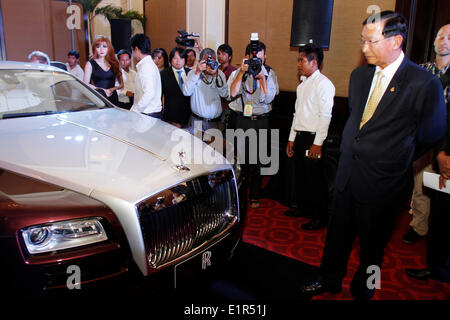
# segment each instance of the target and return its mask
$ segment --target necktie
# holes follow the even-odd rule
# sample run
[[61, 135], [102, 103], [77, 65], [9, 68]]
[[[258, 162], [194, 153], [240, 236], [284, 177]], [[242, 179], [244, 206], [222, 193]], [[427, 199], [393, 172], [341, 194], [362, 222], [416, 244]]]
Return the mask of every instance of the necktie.
[[182, 75], [182, 71], [177, 71], [178, 75], [178, 83], [181, 90], [183, 89], [183, 82]]
[[381, 99], [382, 95], [382, 80], [384, 76], [382, 72], [383, 71], [378, 71], [377, 74], [377, 78], [376, 83], [368, 102], [364, 110], [360, 125], [361, 129], [370, 119], [373, 115]]

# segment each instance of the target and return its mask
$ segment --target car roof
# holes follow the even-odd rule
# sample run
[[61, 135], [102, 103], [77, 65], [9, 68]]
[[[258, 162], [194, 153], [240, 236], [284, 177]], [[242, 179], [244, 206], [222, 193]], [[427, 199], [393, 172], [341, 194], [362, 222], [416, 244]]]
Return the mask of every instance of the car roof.
[[0, 61], [0, 70], [3, 69], [8, 69], [12, 70], [16, 69], [33, 70], [52, 71], [65, 72], [65, 71], [59, 68], [43, 64], [32, 63], [30, 62], [8, 61]]

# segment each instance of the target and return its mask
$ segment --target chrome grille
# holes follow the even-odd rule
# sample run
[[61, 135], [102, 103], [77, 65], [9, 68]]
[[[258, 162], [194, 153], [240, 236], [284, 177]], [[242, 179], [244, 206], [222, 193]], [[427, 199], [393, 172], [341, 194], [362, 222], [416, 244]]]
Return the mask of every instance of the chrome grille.
[[238, 205], [236, 185], [231, 169], [196, 178], [164, 191], [141, 203], [138, 207], [139, 217], [146, 246], [149, 264], [151, 268], [161, 268], [176, 261], [185, 255], [195, 251], [231, 228], [238, 220]]

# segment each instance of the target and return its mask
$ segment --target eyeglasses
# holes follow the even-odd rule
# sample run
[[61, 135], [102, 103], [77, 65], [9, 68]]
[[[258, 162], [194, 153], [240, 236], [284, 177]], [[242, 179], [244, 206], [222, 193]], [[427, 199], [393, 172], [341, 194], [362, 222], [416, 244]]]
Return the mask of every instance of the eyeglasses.
[[368, 45], [372, 46], [380, 42], [390, 38], [391, 37], [386, 37], [388, 38], [385, 38], [377, 40], [365, 40], [361, 38], [358, 38], [358, 43], [359, 41], [360, 46], [363, 46], [367, 44]]

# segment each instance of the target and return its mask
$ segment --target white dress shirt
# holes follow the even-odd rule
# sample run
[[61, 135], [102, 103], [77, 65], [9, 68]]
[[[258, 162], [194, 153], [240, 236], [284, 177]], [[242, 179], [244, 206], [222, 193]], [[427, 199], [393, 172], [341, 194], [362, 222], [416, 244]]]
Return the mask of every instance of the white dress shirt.
[[174, 68], [173, 66], [172, 68], [173, 72], [175, 77], [177, 81], [178, 84], [179, 82], [179, 76], [178, 72], [181, 71], [181, 76], [184, 84], [186, 81], [187, 76], [184, 68], [184, 67], [180, 69], [179, 70]]
[[67, 71], [68, 71], [80, 80], [83, 81], [84, 76], [84, 72], [80, 65], [78, 63], [72, 70], [68, 63], [66, 63], [66, 65]]
[[[119, 101], [125, 103], [130, 103], [130, 98], [125, 94], [129, 91], [134, 93], [135, 91], [135, 85], [136, 71], [130, 68], [128, 72], [121, 68], [122, 74], [123, 85], [124, 85], [122, 89], [117, 90], [118, 97]], [[116, 86], [119, 86], [118, 81], [116, 81]]]
[[297, 86], [296, 95], [297, 97], [295, 105], [295, 112], [290, 132], [289, 141], [294, 141], [296, 136], [296, 131], [304, 131], [316, 133], [313, 144], [321, 146], [326, 138], [328, 133], [328, 129], [332, 115], [332, 109], [334, 102], [335, 88], [331, 81], [317, 70], [308, 78], [302, 76], [303, 82]]
[[159, 71], [151, 56], [149, 54], [136, 65], [137, 73], [135, 79], [135, 92], [134, 103], [131, 109], [133, 111], [147, 114], [157, 112], [161, 112], [162, 108], [161, 99], [161, 80]]
[[392, 63], [388, 66], [383, 69], [382, 69], [378, 66], [376, 66], [376, 67], [370, 90], [367, 101], [366, 102], [366, 106], [369, 99], [376, 84], [376, 80], [378, 71], [381, 71], [384, 77], [382, 79], [382, 95], [380, 96], [383, 96], [386, 90], [394, 75], [397, 71], [404, 58], [405, 54], [404, 56], [403, 50], [398, 58]]
[[212, 76], [208, 76], [207, 81], [211, 81], [210, 85], [206, 83], [201, 79], [202, 72], [198, 75], [195, 74], [195, 70], [191, 70], [188, 75], [183, 85], [183, 95], [191, 97], [191, 106], [192, 112], [196, 115], [206, 119], [213, 119], [217, 118], [222, 114], [221, 97], [226, 98], [228, 97], [228, 88], [225, 74], [220, 70], [218, 70], [217, 78], [212, 79]]

